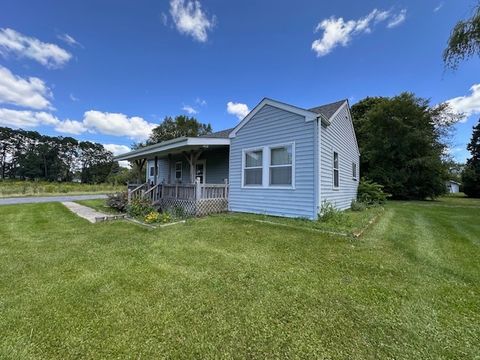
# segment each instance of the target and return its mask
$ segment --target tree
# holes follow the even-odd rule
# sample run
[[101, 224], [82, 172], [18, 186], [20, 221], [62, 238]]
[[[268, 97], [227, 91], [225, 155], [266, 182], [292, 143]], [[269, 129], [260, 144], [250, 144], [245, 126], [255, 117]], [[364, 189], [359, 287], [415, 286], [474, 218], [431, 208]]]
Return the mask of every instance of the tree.
[[467, 146], [467, 150], [471, 153], [472, 157], [468, 159], [465, 169], [462, 175], [462, 179], [464, 191], [467, 196], [472, 197], [480, 198], [480, 118], [477, 124], [473, 129], [472, 137], [470, 142]]
[[182, 115], [174, 117], [166, 117], [160, 125], [153, 129], [150, 137], [147, 141], [147, 145], [153, 144], [180, 137], [184, 136], [187, 137], [193, 137], [205, 135], [212, 133], [212, 128], [210, 124], [204, 124], [199, 122], [196, 118]]
[[480, 55], [480, 2], [475, 8], [472, 17], [466, 20], [459, 21], [455, 26], [450, 36], [447, 47], [444, 51], [443, 56], [444, 63], [449, 67], [453, 69], [457, 68], [460, 61], [475, 55], [475, 54]]
[[85, 141], [79, 143], [79, 161], [81, 165], [81, 181], [84, 183], [100, 183], [105, 181], [112, 170], [113, 164], [113, 154], [105, 149], [101, 144]]
[[444, 182], [447, 177], [447, 165], [442, 161], [447, 145], [444, 138], [455, 119], [446, 105], [430, 108], [428, 100], [416, 97], [410, 93], [403, 93], [391, 98], [367, 98], [352, 106], [352, 113], [361, 151], [362, 166], [362, 174], [368, 178], [383, 185], [386, 192], [392, 194], [393, 198], [402, 199], [418, 199], [433, 198], [445, 192]]

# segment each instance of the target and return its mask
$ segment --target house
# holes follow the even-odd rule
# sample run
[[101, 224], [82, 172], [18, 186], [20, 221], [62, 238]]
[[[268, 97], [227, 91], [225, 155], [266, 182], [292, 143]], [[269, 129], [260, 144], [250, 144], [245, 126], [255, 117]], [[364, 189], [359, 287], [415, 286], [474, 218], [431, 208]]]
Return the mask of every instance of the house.
[[141, 167], [146, 165], [147, 183], [141, 184], [130, 191], [130, 198], [147, 197], [161, 207], [180, 206], [192, 213], [199, 214], [225, 210], [292, 217], [317, 218], [323, 202], [328, 202], [340, 209], [347, 209], [356, 197], [359, 178], [359, 151], [352, 122], [348, 101], [344, 100], [308, 109], [265, 98], [234, 128], [199, 137], [182, 137], [139, 149], [119, 156], [115, 159], [134, 161]]
[[452, 180], [450, 180], [446, 182], [446, 186], [448, 194], [449, 193], [458, 193], [460, 192], [459, 187], [460, 187], [460, 183]]

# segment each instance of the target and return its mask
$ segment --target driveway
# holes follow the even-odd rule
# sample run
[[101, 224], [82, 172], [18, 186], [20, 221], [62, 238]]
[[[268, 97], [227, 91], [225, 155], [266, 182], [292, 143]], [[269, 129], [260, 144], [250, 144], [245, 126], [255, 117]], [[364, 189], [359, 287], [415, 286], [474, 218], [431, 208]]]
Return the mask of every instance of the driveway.
[[70, 195], [60, 196], [38, 197], [27, 197], [5, 198], [0, 198], [0, 205], [24, 204], [29, 203], [36, 203], [59, 202], [64, 202], [80, 200], [103, 199], [107, 197], [105, 194], [93, 194], [91, 195]]

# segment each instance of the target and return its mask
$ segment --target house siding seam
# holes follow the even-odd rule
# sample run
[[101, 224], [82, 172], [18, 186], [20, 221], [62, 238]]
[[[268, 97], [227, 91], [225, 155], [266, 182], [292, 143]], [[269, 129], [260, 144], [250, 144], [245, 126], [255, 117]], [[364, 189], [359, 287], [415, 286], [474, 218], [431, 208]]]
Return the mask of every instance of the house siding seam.
[[[352, 122], [350, 116], [347, 106], [344, 106], [338, 113], [332, 121], [332, 125], [321, 127], [319, 140], [321, 149], [320, 164], [320, 195], [321, 203], [325, 201], [332, 203], [339, 209], [348, 209], [351, 205], [352, 200], [356, 199], [358, 185], [360, 177], [359, 155]], [[333, 151], [339, 153], [339, 189], [333, 189]], [[353, 180], [352, 173], [352, 162], [357, 163], [357, 181]]]
[[[316, 202], [315, 198], [314, 149], [314, 122], [306, 122], [305, 117], [297, 114], [268, 105], [266, 105], [239, 130], [237, 136], [231, 139], [230, 152], [230, 178], [229, 211], [247, 212], [292, 217], [304, 217], [312, 219], [316, 218], [315, 208]], [[255, 188], [242, 188], [242, 154], [244, 149], [274, 145], [291, 143], [295, 143], [295, 189]]]

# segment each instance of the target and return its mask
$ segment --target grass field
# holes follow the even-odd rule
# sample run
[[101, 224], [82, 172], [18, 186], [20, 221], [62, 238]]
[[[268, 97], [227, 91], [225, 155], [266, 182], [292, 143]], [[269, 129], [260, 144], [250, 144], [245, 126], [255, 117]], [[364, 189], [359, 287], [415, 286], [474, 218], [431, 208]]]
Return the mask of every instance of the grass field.
[[380, 218], [360, 239], [317, 233], [307, 226], [281, 226], [256, 221], [265, 217], [234, 214], [212, 216], [152, 231], [125, 221], [91, 224], [73, 215], [59, 203], [0, 206], [0, 358], [14, 359], [127, 358], [324, 358], [363, 359], [367, 358], [424, 359], [475, 359], [480, 353], [480, 200], [447, 198], [436, 202], [393, 202], [388, 204]]
[[39, 181], [18, 181], [6, 180], [4, 181], [0, 181], [0, 197], [40, 196], [48, 196], [69, 194], [73, 195], [101, 193], [109, 193], [126, 190], [126, 186], [122, 185], [102, 184], [63, 183]]

